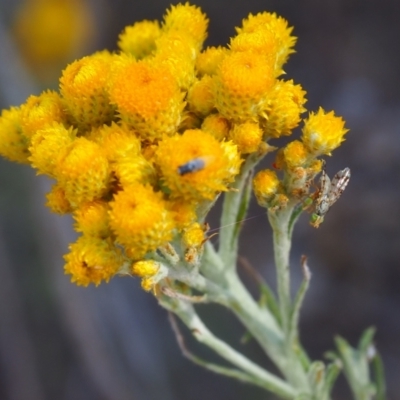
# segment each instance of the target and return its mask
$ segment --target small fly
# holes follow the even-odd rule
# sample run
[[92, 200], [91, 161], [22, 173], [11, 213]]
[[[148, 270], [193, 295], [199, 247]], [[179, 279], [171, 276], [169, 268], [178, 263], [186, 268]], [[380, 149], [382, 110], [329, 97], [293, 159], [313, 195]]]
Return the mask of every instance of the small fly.
[[318, 192], [318, 196], [316, 199], [315, 208], [314, 212], [311, 217], [311, 223], [314, 227], [318, 227], [323, 221], [324, 217], [329, 210], [332, 206], [340, 197], [347, 186], [351, 175], [350, 168], [345, 168], [337, 173], [331, 180], [323, 168], [322, 173], [320, 180], [320, 188]]
[[198, 157], [191, 160], [186, 163], [179, 166], [178, 166], [177, 170], [178, 174], [182, 176], [191, 173], [199, 171], [205, 168], [208, 162], [212, 157]]

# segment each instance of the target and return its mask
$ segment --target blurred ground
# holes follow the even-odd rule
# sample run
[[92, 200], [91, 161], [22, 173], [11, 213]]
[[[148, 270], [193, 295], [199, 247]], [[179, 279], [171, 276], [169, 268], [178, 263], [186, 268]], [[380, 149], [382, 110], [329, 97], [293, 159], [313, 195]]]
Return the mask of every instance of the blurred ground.
[[[290, 22], [298, 39], [296, 50], [286, 67], [287, 77], [302, 85], [308, 92], [308, 108], [314, 110], [321, 106], [343, 116], [350, 130], [346, 141], [326, 163], [329, 175], [347, 166], [353, 171], [350, 185], [318, 231], [310, 227], [303, 217], [295, 230], [292, 264], [295, 285], [300, 278], [299, 263], [301, 254], [306, 254], [313, 274], [310, 291], [306, 299], [301, 321], [302, 339], [313, 358], [322, 358], [324, 352], [333, 347], [333, 335], [340, 334], [355, 344], [363, 330], [372, 325], [377, 327], [376, 343], [386, 365], [389, 400], [400, 399], [400, 177], [400, 52], [400, 2], [393, 0], [337, 0], [331, 3], [312, 0], [217, 1], [197, 0], [211, 20], [207, 45], [226, 44], [234, 29], [249, 12], [275, 11]], [[14, 164], [0, 159], [0, 400], [34, 400], [49, 399], [72, 400], [199, 400], [205, 398], [212, 400], [266, 399], [261, 391], [212, 374], [192, 365], [181, 356], [164, 312], [152, 297], [141, 291], [136, 280], [117, 278], [109, 284], [87, 289], [77, 288], [62, 274], [63, 256], [74, 237], [69, 219], [51, 215], [43, 205], [48, 183], [27, 167]], [[126, 25], [142, 19], [160, 19], [170, 2], [165, 1], [91, 0], [88, 4], [93, 14], [95, 32], [80, 55], [104, 48], [114, 49], [118, 34]], [[41, 90], [39, 83], [26, 73], [26, 66], [15, 48], [9, 28], [20, 1], [0, 0], [1, 45], [7, 57], [1, 56], [0, 79], [0, 109], [22, 103], [29, 94], [38, 94]], [[263, 216], [245, 222], [241, 252], [268, 280], [273, 281], [271, 240], [269, 228]], [[205, 310], [220, 335], [228, 334], [231, 342], [237, 344], [243, 332], [237, 322], [220, 310]], [[351, 398], [343, 381], [335, 393], [335, 400], [346, 400]], [[246, 350], [258, 363], [266, 363], [258, 348], [250, 344]], [[253, 204], [249, 216], [262, 214], [262, 210]], [[218, 219], [212, 219], [211, 228], [218, 228]], [[269, 166], [272, 158], [264, 161]]]

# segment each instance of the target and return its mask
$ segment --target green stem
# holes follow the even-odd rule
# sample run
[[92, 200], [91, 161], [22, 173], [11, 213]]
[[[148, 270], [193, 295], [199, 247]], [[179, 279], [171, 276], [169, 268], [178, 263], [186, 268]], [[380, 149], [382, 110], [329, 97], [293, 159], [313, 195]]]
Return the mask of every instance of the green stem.
[[252, 383], [262, 387], [272, 392], [285, 399], [293, 399], [296, 395], [296, 391], [286, 382], [265, 370], [235, 350], [230, 346], [213, 335], [203, 323], [196, 313], [192, 305], [186, 302], [175, 299], [169, 299], [165, 298], [160, 300], [164, 307], [169, 309], [181, 318], [184, 323], [190, 330], [197, 340], [212, 349], [223, 358], [243, 371], [247, 372], [247, 376]]
[[268, 216], [273, 232], [274, 255], [277, 277], [277, 286], [280, 309], [281, 319], [284, 332], [288, 335], [291, 311], [290, 278], [289, 260], [291, 245], [291, 239], [289, 229], [289, 225], [293, 210], [293, 206], [289, 204], [285, 209], [277, 211], [268, 210]]
[[[240, 173], [236, 178], [232, 186], [232, 191], [225, 193], [224, 197], [222, 213], [220, 222], [221, 226], [219, 235], [220, 239], [219, 254], [222, 260], [224, 260], [225, 266], [235, 268], [237, 259], [237, 243], [239, 234], [239, 230], [235, 226], [239, 221], [239, 217], [244, 195], [246, 192], [244, 188], [247, 179], [249, 179], [255, 165], [264, 157], [265, 153], [251, 155], [245, 162], [241, 169]], [[249, 198], [243, 200], [248, 202]], [[247, 209], [247, 204], [243, 206]]]

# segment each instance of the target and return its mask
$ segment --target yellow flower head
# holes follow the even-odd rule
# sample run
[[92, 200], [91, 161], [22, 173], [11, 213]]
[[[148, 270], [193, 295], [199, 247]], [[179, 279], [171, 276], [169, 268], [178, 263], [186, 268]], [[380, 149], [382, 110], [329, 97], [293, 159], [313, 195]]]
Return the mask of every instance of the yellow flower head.
[[296, 167], [303, 166], [307, 161], [310, 155], [303, 143], [297, 140], [289, 143], [283, 150], [283, 154], [285, 163], [288, 168], [292, 169]]
[[264, 12], [254, 15], [250, 14], [247, 19], [242, 20], [242, 28], [237, 28], [238, 33], [249, 33], [267, 29], [273, 32], [277, 40], [277, 46], [276, 61], [277, 69], [280, 69], [287, 60], [289, 55], [294, 52], [293, 48], [296, 42], [297, 38], [291, 35], [293, 27], [288, 27], [288, 23], [284, 18], [277, 16], [275, 13]]
[[208, 75], [212, 76], [216, 73], [222, 60], [230, 52], [227, 48], [219, 46], [220, 47], [214, 47], [212, 46], [207, 48], [199, 54], [196, 60], [196, 66], [197, 72], [199, 76]]
[[275, 79], [274, 76], [273, 66], [267, 61], [264, 55], [254, 53], [250, 51], [245, 52], [232, 52], [224, 58], [217, 73], [214, 78], [215, 79], [214, 92], [216, 107], [222, 115], [235, 121], [240, 121], [248, 119], [256, 119], [267, 94], [273, 85]]
[[265, 136], [271, 138], [277, 138], [284, 135], [290, 135], [295, 127], [297, 127], [301, 119], [299, 115], [305, 111], [303, 105], [306, 101], [305, 97], [306, 93], [301, 87], [300, 85], [295, 85], [292, 80], [288, 81], [282, 81], [278, 80], [268, 95], [267, 101], [264, 106], [263, 115], [266, 120], [265, 124]]
[[259, 204], [264, 207], [267, 207], [274, 198], [279, 188], [280, 183], [276, 174], [274, 171], [267, 169], [258, 172], [253, 180], [253, 187], [255, 195]]
[[167, 33], [174, 32], [182, 33], [189, 36], [197, 46], [195, 47], [199, 50], [207, 36], [208, 20], [205, 14], [203, 14], [199, 8], [188, 3], [183, 4], [172, 5], [164, 17], [164, 23], [162, 27], [162, 30]]
[[203, 121], [201, 128], [204, 131], [209, 133], [213, 136], [219, 141], [222, 141], [228, 137], [230, 126], [228, 120], [217, 113], [218, 114], [211, 114], [206, 117]]
[[100, 126], [106, 123], [110, 123], [114, 117], [114, 108], [110, 103], [107, 91], [107, 87], [114, 59], [114, 55], [104, 51], [80, 59], [68, 65], [64, 71], [60, 80], [60, 91], [65, 101], [65, 105], [73, 123], [82, 131], [88, 130], [95, 126]]
[[113, 231], [117, 237], [118, 242], [124, 246], [127, 253], [132, 259], [141, 259], [147, 252], [156, 250], [160, 246], [172, 239], [173, 231], [175, 227], [173, 220], [160, 193], [155, 193], [151, 187], [138, 184], [134, 186], [128, 186], [114, 196], [113, 200], [110, 204], [110, 224]]
[[149, 277], [153, 276], [158, 272], [160, 268], [159, 263], [153, 260], [142, 260], [133, 263], [131, 268], [133, 275], [135, 275], [139, 277]]
[[26, 164], [30, 162], [28, 160], [29, 154], [29, 139], [23, 135], [21, 116], [21, 108], [12, 107], [8, 110], [3, 110], [0, 117], [0, 154], [12, 161]]
[[160, 269], [160, 264], [153, 260], [141, 260], [133, 263], [131, 270], [132, 270], [132, 274], [138, 276], [142, 278], [141, 284], [142, 288], [146, 291], [150, 291], [154, 286], [155, 282], [153, 278], [158, 272]]
[[157, 48], [151, 61], [167, 67], [180, 88], [187, 90], [192, 84], [195, 78], [195, 73], [194, 69], [196, 52], [193, 48], [193, 43], [188, 35], [180, 32], [172, 32], [174, 31], [164, 34], [157, 39], [156, 44]]
[[205, 239], [205, 234], [204, 227], [202, 226], [197, 222], [195, 223], [194, 223], [184, 230], [182, 237], [182, 240], [185, 247], [193, 247], [197, 248], [199, 247], [204, 243]]
[[29, 149], [31, 153], [29, 160], [34, 168], [36, 168], [40, 174], [45, 174], [54, 177], [55, 175], [55, 169], [67, 152], [69, 147], [73, 142], [76, 132], [72, 128], [66, 129], [63, 124], [56, 123], [43, 129], [37, 131], [31, 140], [31, 145]]
[[81, 286], [87, 286], [91, 283], [98, 285], [103, 281], [108, 282], [117, 272], [123, 261], [122, 255], [119, 249], [109, 240], [104, 239], [92, 236], [81, 236], [77, 241], [69, 246], [70, 252], [64, 256], [66, 263], [64, 269], [65, 273], [71, 275], [71, 281]]
[[236, 124], [230, 132], [230, 137], [237, 146], [240, 153], [245, 154], [251, 153], [257, 151], [262, 141], [263, 133], [258, 123], [247, 122], [242, 124]]
[[181, 120], [181, 112], [184, 106], [182, 95], [176, 82], [168, 67], [163, 65], [142, 61], [132, 61], [118, 69], [118, 73], [114, 78], [110, 90], [111, 101], [117, 106], [121, 119], [136, 130], [143, 139], [152, 140], [159, 138], [164, 134], [170, 134], [174, 133]]
[[[159, 144], [156, 154], [156, 163], [160, 169], [165, 185], [168, 189], [172, 198], [182, 198], [189, 201], [192, 200], [200, 201], [205, 200], [212, 200], [218, 192], [227, 190], [227, 183], [231, 182], [239, 171], [241, 161], [235, 145], [230, 142], [219, 143], [212, 135], [201, 130], [187, 130], [183, 135], [164, 138]], [[180, 169], [185, 169], [185, 165], [193, 161], [197, 166], [191, 173], [181, 173]]]
[[55, 175], [59, 182], [65, 189], [66, 197], [74, 208], [85, 202], [100, 198], [108, 191], [110, 180], [110, 170], [108, 161], [99, 145], [83, 137], [79, 137], [70, 145], [65, 156], [60, 159], [55, 167]]
[[119, 185], [123, 187], [134, 185], [138, 183], [145, 184], [155, 184], [156, 180], [156, 174], [155, 170], [153, 166], [143, 155], [139, 154], [139, 155], [120, 158], [113, 164], [112, 169], [115, 175], [118, 180]]
[[103, 127], [93, 129], [87, 136], [87, 138], [99, 144], [104, 151], [105, 155], [110, 162], [114, 162], [120, 158], [139, 155], [141, 150], [141, 144], [139, 139], [134, 131], [124, 124], [118, 125], [113, 122], [110, 126], [106, 125], [102, 126]]
[[143, 20], [125, 28], [123, 32], [119, 35], [118, 46], [122, 51], [133, 56], [137, 59], [141, 59], [151, 54], [156, 49], [155, 41], [160, 35], [161, 31], [160, 26], [158, 21]]
[[[230, 49], [235, 52], [251, 51], [255, 53], [263, 55], [272, 65], [276, 66], [276, 61], [278, 49], [278, 40], [274, 31], [267, 29], [259, 29], [251, 32], [243, 32], [231, 39]], [[274, 75], [277, 76], [283, 72], [279, 69], [274, 68]]]
[[190, 88], [188, 92], [188, 96], [187, 100], [189, 108], [189, 110], [195, 113], [200, 116], [205, 116], [209, 114], [214, 107], [213, 88], [213, 81], [211, 77], [206, 75], [199, 80], [194, 83]]
[[30, 96], [22, 107], [21, 110], [21, 117], [24, 135], [30, 139], [37, 131], [53, 124], [56, 122], [61, 124], [66, 122], [66, 117], [62, 100], [59, 94], [53, 91], [47, 91], [38, 96]]
[[335, 116], [333, 111], [327, 113], [320, 107], [317, 113], [310, 113], [309, 118], [305, 122], [302, 132], [302, 140], [308, 151], [316, 157], [320, 155], [331, 155], [331, 152], [339, 146], [344, 139], [344, 135], [348, 132], [348, 129], [344, 128], [345, 121], [340, 117]]
[[60, 214], [64, 214], [72, 212], [72, 208], [70, 204], [65, 195], [65, 191], [59, 184], [54, 184], [52, 187], [50, 192], [46, 194], [47, 201], [46, 206], [50, 208], [53, 213]]
[[82, 232], [86, 236], [95, 236], [101, 238], [106, 238], [110, 236], [111, 232], [109, 225], [109, 214], [108, 216], [109, 206], [107, 202], [100, 200], [94, 201], [82, 204], [78, 209], [76, 209], [73, 215], [76, 222], [74, 227], [77, 232]]

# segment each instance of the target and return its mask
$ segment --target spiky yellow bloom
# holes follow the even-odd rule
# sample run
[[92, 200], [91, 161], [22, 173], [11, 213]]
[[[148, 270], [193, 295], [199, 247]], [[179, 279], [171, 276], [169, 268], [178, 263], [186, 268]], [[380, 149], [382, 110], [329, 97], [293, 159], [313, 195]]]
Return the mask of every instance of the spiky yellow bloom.
[[175, 226], [171, 214], [166, 208], [166, 204], [162, 198], [161, 194], [154, 192], [151, 187], [138, 184], [134, 186], [128, 186], [116, 194], [113, 200], [110, 204], [110, 225], [117, 237], [118, 242], [124, 246], [127, 253], [132, 259], [141, 259], [147, 252], [155, 250], [161, 245], [169, 241], [172, 237], [172, 233]]
[[132, 25], [125, 27], [124, 31], [119, 35], [118, 46], [122, 51], [133, 56], [137, 59], [141, 59], [151, 54], [155, 50], [156, 46], [155, 41], [160, 36], [161, 32], [160, 26], [158, 21], [143, 20]]
[[29, 140], [23, 133], [21, 115], [21, 108], [12, 107], [8, 110], [3, 110], [0, 117], [0, 154], [12, 161], [22, 163], [29, 163], [28, 159], [29, 155]]
[[164, 22], [162, 27], [163, 31], [168, 33], [173, 32], [182, 33], [189, 36], [192, 39], [199, 51], [207, 35], [208, 20], [205, 14], [201, 12], [201, 9], [188, 3], [184, 4], [172, 5], [164, 17]]
[[230, 52], [227, 48], [219, 46], [215, 47], [212, 46], [207, 48], [199, 54], [196, 60], [196, 66], [197, 72], [199, 76], [208, 75], [212, 76], [216, 73], [222, 60]]
[[194, 223], [184, 230], [182, 237], [183, 244], [187, 247], [199, 247], [203, 244], [205, 240], [205, 236], [204, 227], [199, 224], [198, 222]]
[[296, 140], [289, 143], [283, 150], [283, 154], [285, 163], [288, 168], [292, 169], [296, 167], [303, 166], [306, 162], [310, 155], [308, 151], [302, 142]]
[[72, 128], [66, 129], [63, 124], [55, 123], [54, 124], [38, 131], [34, 135], [31, 140], [31, 145], [29, 149], [31, 153], [29, 160], [34, 168], [36, 168], [40, 174], [45, 174], [54, 177], [55, 175], [55, 169], [66, 154], [75, 137], [76, 132]]
[[[278, 40], [274, 31], [267, 29], [259, 29], [251, 32], [243, 32], [231, 39], [230, 48], [231, 50], [236, 52], [251, 51], [255, 53], [263, 55], [275, 68], [278, 49]], [[274, 68], [274, 75], [277, 76], [281, 74], [282, 70]]]
[[64, 188], [57, 184], [54, 184], [52, 187], [50, 192], [46, 194], [46, 200], [47, 198], [46, 206], [50, 208], [52, 212], [59, 214], [64, 214], [72, 212], [72, 208], [69, 202], [66, 197]]
[[255, 15], [250, 14], [247, 19], [242, 20], [242, 28], [237, 28], [238, 33], [249, 33], [265, 29], [273, 32], [277, 40], [277, 48], [276, 59], [277, 69], [281, 68], [283, 64], [287, 61], [289, 55], [294, 52], [293, 48], [296, 42], [297, 38], [292, 35], [293, 27], [289, 27], [287, 21], [283, 18], [276, 15], [276, 13], [263, 12]]
[[66, 274], [71, 274], [71, 281], [81, 286], [87, 286], [91, 283], [98, 285], [103, 281], [108, 282], [110, 278], [114, 276], [123, 262], [121, 251], [113, 244], [111, 240], [90, 236], [81, 236], [77, 241], [69, 246], [70, 252], [64, 256], [66, 263], [64, 269]]
[[86, 236], [95, 236], [101, 238], [106, 238], [110, 236], [111, 232], [109, 224], [109, 206], [107, 202], [100, 200], [94, 201], [82, 204], [79, 208], [74, 211], [73, 216], [76, 222], [74, 227], [77, 232], [82, 232]]
[[180, 32], [173, 32], [173, 31], [159, 37], [156, 42], [157, 49], [154, 54], [152, 61], [168, 68], [180, 88], [187, 90], [192, 84], [195, 79], [195, 73], [194, 69], [196, 52], [193, 48], [193, 43], [188, 35]]
[[80, 59], [68, 65], [61, 75], [60, 82], [60, 91], [65, 101], [65, 105], [72, 122], [75, 125], [82, 131], [89, 130], [94, 127], [109, 123], [113, 120], [115, 108], [110, 104], [107, 88], [114, 60], [114, 56], [106, 51], [102, 51]]
[[103, 127], [93, 129], [86, 137], [89, 139], [94, 141], [100, 145], [104, 151], [105, 155], [110, 162], [114, 162], [119, 158], [139, 155], [141, 150], [141, 143], [135, 132], [130, 128], [124, 124], [118, 125], [113, 122], [110, 126], [106, 125], [102, 126]]
[[229, 135], [232, 140], [238, 147], [239, 153], [246, 154], [251, 153], [257, 151], [262, 141], [263, 136], [263, 132], [260, 127], [258, 123], [247, 122], [242, 124], [236, 124], [230, 132]]
[[253, 180], [253, 187], [256, 198], [259, 204], [264, 207], [267, 207], [274, 198], [279, 188], [280, 184], [279, 180], [275, 172], [271, 170], [267, 169], [258, 172]]
[[73, 141], [64, 157], [59, 159], [54, 171], [56, 177], [65, 189], [66, 197], [74, 208], [85, 202], [100, 198], [106, 193], [109, 188], [110, 178], [110, 170], [109, 163], [101, 148], [98, 144], [91, 141], [83, 137], [79, 137]]
[[254, 53], [250, 51], [246, 52], [232, 52], [224, 58], [217, 73], [214, 77], [215, 81], [214, 90], [215, 101], [217, 109], [222, 115], [235, 121], [252, 120], [256, 120], [259, 112], [265, 100], [266, 95], [272, 87], [275, 79], [272, 63], [267, 62], [264, 55]]
[[327, 113], [320, 107], [317, 113], [310, 113], [309, 118], [305, 122], [302, 132], [302, 140], [309, 152], [315, 156], [324, 155], [331, 155], [331, 152], [339, 146], [344, 139], [344, 135], [348, 132], [348, 129], [344, 128], [345, 121], [340, 117], [335, 116], [333, 111]]
[[124, 187], [135, 185], [138, 183], [145, 184], [155, 184], [156, 180], [156, 173], [154, 168], [151, 163], [147, 160], [141, 155], [132, 155], [128, 157], [121, 157], [112, 165], [112, 169], [115, 174], [116, 178], [118, 179], [118, 183]]
[[188, 92], [187, 103], [188, 101], [189, 110], [201, 116], [205, 116], [209, 114], [214, 107], [213, 88], [213, 81], [211, 77], [206, 75], [199, 80], [194, 83], [190, 88]]
[[137, 130], [142, 138], [148, 140], [153, 140], [159, 138], [164, 134], [174, 134], [181, 119], [181, 112], [184, 106], [183, 98], [176, 81], [167, 66], [142, 61], [132, 62], [126, 64], [120, 68], [111, 85], [110, 92], [111, 101], [117, 106], [121, 119], [130, 126]]
[[56, 122], [62, 124], [66, 123], [66, 117], [64, 109], [65, 105], [64, 105], [60, 96], [58, 93], [49, 90], [44, 92], [38, 96], [30, 96], [21, 108], [21, 117], [24, 135], [30, 139], [37, 131], [53, 124]]
[[[239, 171], [239, 167], [241, 162], [236, 146], [230, 142], [219, 143], [212, 135], [201, 130], [186, 130], [183, 135], [164, 138], [159, 144], [156, 154], [156, 164], [159, 166], [165, 185], [169, 190], [171, 198], [181, 198], [189, 201], [194, 200], [198, 201], [207, 200], [212, 200], [218, 192], [227, 190], [227, 183], [231, 182]], [[200, 164], [195, 170], [189, 173], [180, 173], [180, 167], [194, 160], [195, 163]]]
[[217, 113], [215, 114], [211, 114], [206, 117], [203, 121], [201, 128], [204, 131], [209, 133], [213, 136], [219, 141], [221, 141], [227, 138], [229, 133], [230, 125], [227, 119], [221, 116], [221, 115]]
[[284, 135], [290, 135], [295, 127], [297, 127], [301, 119], [300, 114], [307, 110], [303, 106], [306, 101], [305, 97], [306, 93], [300, 85], [295, 85], [292, 80], [288, 81], [277, 81], [270, 93], [268, 95], [262, 114], [265, 119], [265, 136], [268, 138], [277, 138]]

